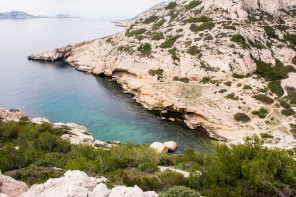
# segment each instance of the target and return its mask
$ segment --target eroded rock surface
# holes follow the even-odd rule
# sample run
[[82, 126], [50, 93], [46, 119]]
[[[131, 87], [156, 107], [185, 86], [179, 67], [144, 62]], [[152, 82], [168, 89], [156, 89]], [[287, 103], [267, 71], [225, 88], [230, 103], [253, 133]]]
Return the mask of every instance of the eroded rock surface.
[[3, 197], [7, 197], [4, 195], [7, 195], [9, 197], [18, 197], [23, 193], [27, 191], [28, 191], [28, 187], [24, 182], [18, 181], [10, 177], [6, 176], [5, 176], [0, 173], [0, 196]]

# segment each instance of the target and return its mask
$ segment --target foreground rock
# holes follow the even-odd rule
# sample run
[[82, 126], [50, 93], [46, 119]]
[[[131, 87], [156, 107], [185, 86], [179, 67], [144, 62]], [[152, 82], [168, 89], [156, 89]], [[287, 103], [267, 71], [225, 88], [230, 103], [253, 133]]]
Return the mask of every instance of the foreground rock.
[[65, 173], [64, 177], [59, 178], [55, 179], [50, 179], [43, 184], [39, 185], [35, 185], [30, 188], [29, 191], [22, 194], [21, 197], [82, 197], [142, 197], [154, 197], [159, 196], [155, 192], [151, 191], [152, 192], [144, 192], [137, 186], [133, 187], [117, 186], [110, 190], [109, 190], [105, 184], [99, 182], [103, 180], [87, 176], [86, 173], [79, 171], [69, 171]]
[[155, 142], [149, 146], [154, 149], [159, 153], [164, 153], [164, 154], [168, 152], [168, 148], [162, 143], [158, 142]]
[[0, 197], [5, 197], [6, 194], [9, 197], [18, 197], [23, 193], [27, 191], [28, 191], [28, 187], [24, 182], [18, 181], [10, 177], [6, 176], [5, 176], [0, 173]]
[[0, 117], [2, 120], [6, 122], [11, 121], [16, 121], [16, 122], [20, 120], [18, 119], [25, 115], [22, 114], [22, 113], [15, 109], [7, 110], [0, 108]]

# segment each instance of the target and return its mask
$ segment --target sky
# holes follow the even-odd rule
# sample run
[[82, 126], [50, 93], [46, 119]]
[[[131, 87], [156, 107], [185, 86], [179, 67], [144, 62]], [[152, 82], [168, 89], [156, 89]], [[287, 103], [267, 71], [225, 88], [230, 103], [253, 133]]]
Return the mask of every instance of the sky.
[[111, 17], [113, 16], [122, 18], [126, 18], [133, 17], [137, 15], [143, 11], [165, 0], [0, 0], [0, 12], [17, 11], [23, 11], [33, 15], [45, 15], [52, 16], [58, 14], [65, 14], [74, 15], [87, 18], [94, 18]]

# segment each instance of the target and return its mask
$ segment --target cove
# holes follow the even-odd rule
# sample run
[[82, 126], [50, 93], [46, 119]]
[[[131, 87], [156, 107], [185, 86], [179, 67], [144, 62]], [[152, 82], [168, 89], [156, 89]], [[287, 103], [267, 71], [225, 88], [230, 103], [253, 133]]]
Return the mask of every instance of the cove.
[[89, 40], [122, 31], [123, 29], [115, 26], [107, 20], [67, 19], [32, 19], [28, 20], [0, 20], [1, 27], [0, 38], [1, 43], [0, 48], [0, 107], [8, 109], [15, 108], [32, 117], [45, 117], [52, 122], [73, 122], [85, 126], [94, 137], [103, 141], [115, 141], [141, 143], [151, 143], [155, 141], [163, 142], [171, 140], [176, 141], [179, 147], [175, 153], [183, 153], [186, 147], [193, 147], [197, 152], [208, 153], [212, 151], [215, 143], [201, 132], [187, 129], [173, 123], [160, 120], [143, 108], [133, 100], [131, 95], [123, 94], [120, 86], [106, 78], [76, 71], [74, 68], [62, 62], [42, 62], [28, 61], [26, 57], [30, 54], [68, 44]]

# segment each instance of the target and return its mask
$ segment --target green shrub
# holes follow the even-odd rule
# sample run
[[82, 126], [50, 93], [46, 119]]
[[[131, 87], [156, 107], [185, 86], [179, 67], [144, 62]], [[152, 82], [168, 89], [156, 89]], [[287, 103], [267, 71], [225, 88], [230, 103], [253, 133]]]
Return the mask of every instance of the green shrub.
[[296, 57], [294, 57], [292, 61], [293, 64], [296, 65]]
[[254, 43], [252, 40], [248, 39], [249, 44], [253, 47], [256, 47], [258, 49], [266, 49], [266, 46], [261, 43], [261, 42], [257, 40], [256, 39]]
[[273, 104], [274, 100], [271, 98], [265, 95], [261, 94], [257, 95], [256, 95], [253, 97], [257, 100], [258, 100], [263, 103], [268, 104]]
[[212, 20], [212, 18], [210, 18], [204, 15], [201, 16], [197, 18], [195, 18], [191, 17], [184, 22], [190, 23], [205, 22], [213, 21]]
[[276, 34], [275, 29], [273, 27], [269, 26], [264, 26], [264, 29], [268, 37], [274, 38], [277, 39], [278, 37]]
[[149, 75], [154, 76], [156, 75], [158, 78], [159, 79], [161, 79], [163, 75], [163, 71], [164, 73], [163, 69], [159, 69], [155, 70], [151, 69], [148, 71]]
[[247, 115], [243, 113], [238, 113], [234, 115], [234, 118], [236, 121], [246, 123], [251, 121], [250, 117]]
[[231, 81], [228, 81], [224, 83], [225, 85], [231, 87], [232, 83]]
[[280, 112], [284, 115], [287, 116], [291, 116], [295, 115], [295, 111], [293, 109], [289, 108], [290, 109], [284, 109]]
[[176, 51], [177, 53], [177, 48], [175, 47], [167, 51], [171, 54], [171, 56], [174, 62], [176, 61], [180, 61], [180, 58], [178, 57]]
[[284, 66], [284, 64], [278, 60], [276, 60], [276, 65], [274, 66], [271, 65], [273, 64], [262, 62], [264, 61], [253, 59], [257, 65], [257, 68], [255, 73], [267, 79], [272, 81], [279, 80], [287, 78], [289, 73], [291, 72], [295, 72], [296, 69], [292, 66]]
[[193, 0], [195, 1], [192, 1], [187, 5], [185, 7], [186, 10], [188, 10], [192, 9], [196, 7], [202, 3], [202, 1], [197, 0]]
[[193, 46], [189, 47], [189, 48], [187, 52], [188, 53], [193, 56], [198, 54], [202, 51], [196, 46]]
[[141, 44], [138, 48], [137, 50], [141, 52], [142, 56], [143, 55], [149, 56], [151, 53], [152, 47], [151, 49], [151, 44], [147, 43], [143, 44]]
[[246, 48], [250, 48], [250, 46], [246, 43], [246, 39], [240, 34], [238, 34], [234, 35], [231, 39], [231, 41], [238, 43], [241, 47], [245, 49]]
[[164, 185], [163, 184], [164, 189], [179, 185], [187, 186], [188, 184], [188, 179], [183, 177], [185, 176], [184, 175], [177, 172], [171, 171], [172, 170], [167, 170], [163, 172], [162, 172], [160, 176], [161, 181]]
[[287, 42], [288, 41], [295, 46], [296, 46], [296, 35], [294, 34], [286, 34], [285, 36], [284, 34], [284, 38]]
[[161, 32], [155, 32], [157, 33], [152, 33], [152, 40], [159, 40], [164, 39], [164, 34]]
[[106, 41], [107, 43], [111, 43], [113, 38], [111, 37], [107, 38]]
[[280, 104], [283, 108], [288, 109], [292, 107], [287, 103], [287, 102], [282, 100], [281, 102], [280, 100]]
[[236, 27], [234, 26], [224, 26], [224, 29], [227, 29], [236, 30]]
[[281, 81], [271, 81], [270, 83], [269, 81], [268, 87], [271, 91], [272, 92], [276, 94], [276, 95], [280, 97], [284, 95], [284, 90], [281, 85]]
[[176, 2], [172, 2], [168, 4], [165, 8], [168, 9], [174, 9], [178, 4]]
[[204, 163], [205, 168], [202, 171], [201, 182], [202, 188], [201, 192], [203, 196], [278, 196], [280, 192], [286, 191], [284, 188], [291, 188], [287, 190], [294, 194], [296, 181], [295, 177], [296, 173], [296, 163], [292, 155], [287, 151], [280, 149], [269, 149], [260, 145], [263, 143], [257, 138], [253, 141], [247, 140], [244, 145], [232, 145], [229, 147], [225, 145], [218, 146], [215, 154], [211, 154], [206, 156]]
[[133, 36], [138, 36], [146, 32], [147, 30], [144, 28], [142, 28], [140, 29], [132, 31], [128, 30], [127, 29], [126, 36], [130, 37]]
[[252, 89], [252, 87], [248, 85], [244, 85], [243, 89]]
[[168, 36], [165, 42], [161, 43], [160, 48], [171, 48], [173, 46], [177, 39], [181, 37], [181, 35], [176, 35], [178, 36]]
[[211, 30], [212, 29], [215, 27], [215, 23], [211, 22], [206, 22], [208, 23], [204, 23], [198, 26], [199, 25], [193, 24], [190, 26], [190, 30], [193, 32], [203, 31], [207, 29]]
[[153, 25], [153, 30], [156, 30], [160, 28], [166, 21], [165, 19], [161, 19], [160, 21]]
[[159, 170], [158, 166], [154, 163], [152, 162], [148, 162], [150, 163], [143, 163], [138, 166], [138, 170], [139, 169], [144, 172], [153, 173], [159, 171]]
[[143, 23], [145, 24], [149, 24], [156, 21], [159, 17], [157, 16], [151, 16], [147, 18], [146, 18]]
[[223, 93], [222, 94], [228, 91], [226, 90], [228, 89], [223, 89], [219, 90], [219, 93]]
[[28, 116], [24, 116], [20, 118], [19, 117], [19, 122], [21, 125], [25, 125], [30, 122], [30, 118], [29, 120]]
[[172, 80], [179, 81], [180, 81], [184, 83], [189, 83], [190, 79], [189, 81], [189, 78], [182, 78], [174, 77], [174, 79]]
[[198, 197], [201, 195], [196, 191], [194, 190], [184, 186], [175, 186], [173, 187], [168, 189], [167, 191], [160, 193], [159, 197]]
[[210, 78], [206, 77], [205, 77], [199, 82], [205, 84], [210, 82], [212, 80]]

